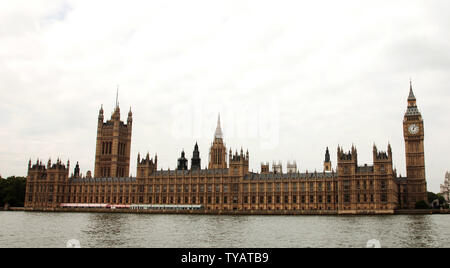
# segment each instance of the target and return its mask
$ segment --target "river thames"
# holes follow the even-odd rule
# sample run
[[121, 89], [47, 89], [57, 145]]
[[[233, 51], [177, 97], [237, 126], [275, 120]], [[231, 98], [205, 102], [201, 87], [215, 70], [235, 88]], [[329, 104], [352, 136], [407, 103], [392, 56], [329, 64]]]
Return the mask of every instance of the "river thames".
[[98, 213], [56, 213], [34, 212], [0, 212], [0, 248], [13, 247], [17, 248], [28, 247], [65, 247], [68, 240], [75, 239], [79, 241], [82, 247], [109, 247], [186, 248], [294, 248], [366, 247], [367, 241], [374, 239], [379, 240], [382, 247], [393, 247], [397, 248], [410, 247], [450, 247], [450, 215], [406, 215], [384, 216], [227, 216], [197, 215], [173, 215]]

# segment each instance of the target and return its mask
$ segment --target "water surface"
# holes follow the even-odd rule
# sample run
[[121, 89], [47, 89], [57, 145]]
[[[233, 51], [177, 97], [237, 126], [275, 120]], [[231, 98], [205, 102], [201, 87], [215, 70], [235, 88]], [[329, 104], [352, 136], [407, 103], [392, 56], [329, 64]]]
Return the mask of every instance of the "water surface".
[[128, 214], [106, 213], [58, 213], [36, 212], [0, 212], [0, 247], [65, 247], [68, 240], [73, 239], [79, 240], [82, 247], [163, 247], [190, 248], [195, 247], [232, 248], [236, 247], [253, 248], [264, 248], [345, 247], [365, 247], [368, 240], [378, 239], [383, 247], [450, 247], [450, 215], [406, 215], [384, 216], [247, 216], [181, 215]]

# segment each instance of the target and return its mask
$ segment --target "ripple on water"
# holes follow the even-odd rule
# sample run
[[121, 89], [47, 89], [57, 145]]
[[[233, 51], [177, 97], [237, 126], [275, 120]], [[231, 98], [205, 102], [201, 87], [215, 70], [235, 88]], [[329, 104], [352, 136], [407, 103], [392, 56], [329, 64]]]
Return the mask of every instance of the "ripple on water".
[[200, 215], [166, 215], [99, 213], [55, 213], [33, 212], [0, 212], [0, 247], [65, 247], [66, 242], [71, 239], [78, 239], [83, 247], [172, 247], [183, 248], [198, 247], [202, 248], [215, 247], [278, 248], [291, 247], [295, 248], [318, 247], [365, 247], [368, 240], [378, 239], [383, 247], [450, 247], [449, 215], [347, 216], [232, 216]]

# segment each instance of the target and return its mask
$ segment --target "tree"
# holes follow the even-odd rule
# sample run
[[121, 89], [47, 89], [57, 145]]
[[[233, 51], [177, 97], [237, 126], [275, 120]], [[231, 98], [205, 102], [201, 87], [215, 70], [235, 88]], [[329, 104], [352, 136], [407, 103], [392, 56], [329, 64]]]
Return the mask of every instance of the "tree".
[[415, 206], [415, 209], [428, 209], [430, 208], [426, 201], [422, 200], [422, 201], [417, 202]]
[[440, 205], [444, 206], [448, 203], [447, 202], [444, 197], [445, 196], [440, 195], [442, 194], [437, 194], [437, 195], [439, 202]]
[[22, 177], [17, 177], [13, 176], [6, 179], [0, 179], [0, 206], [2, 207], [6, 204], [15, 207], [23, 207], [24, 205], [26, 185], [26, 178]]
[[0, 178], [0, 207], [1, 209], [4, 205], [3, 203], [4, 195], [4, 190], [6, 186], [6, 180], [2, 178]]
[[440, 194], [436, 194], [432, 192], [428, 192], [427, 195], [429, 204], [433, 204], [434, 201], [437, 200], [439, 201], [439, 207], [446, 207], [447, 202], [446, 201], [444, 197]]
[[434, 194], [436, 193], [431, 192], [427, 192], [427, 195], [428, 203], [432, 204], [430, 203], [433, 203], [437, 198], [438, 200], [438, 195]]

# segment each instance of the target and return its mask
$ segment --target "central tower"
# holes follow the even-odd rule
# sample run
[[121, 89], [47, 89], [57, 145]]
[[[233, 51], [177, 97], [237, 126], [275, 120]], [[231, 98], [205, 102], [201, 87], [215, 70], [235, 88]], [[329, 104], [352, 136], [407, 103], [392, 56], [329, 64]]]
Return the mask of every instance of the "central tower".
[[427, 188], [425, 170], [424, 147], [424, 123], [421, 114], [418, 109], [412, 87], [412, 83], [410, 81], [410, 90], [408, 98], [408, 106], [404, 117], [403, 126], [403, 130], [405, 142], [406, 165], [407, 177], [407, 197], [406, 199], [408, 208], [415, 208], [416, 203], [420, 201], [427, 201]]
[[95, 166], [94, 177], [98, 178], [103, 177], [129, 177], [130, 156], [132, 128], [132, 116], [131, 107], [128, 115], [127, 124], [120, 120], [120, 110], [118, 102], [116, 100], [116, 106], [110, 120], [104, 122], [103, 107], [99, 110], [98, 122], [96, 146]]
[[223, 142], [223, 135], [220, 123], [220, 115], [219, 115], [216, 129], [214, 137], [214, 140], [211, 146], [209, 156], [209, 162], [208, 169], [226, 169], [227, 167], [226, 156], [226, 148]]

